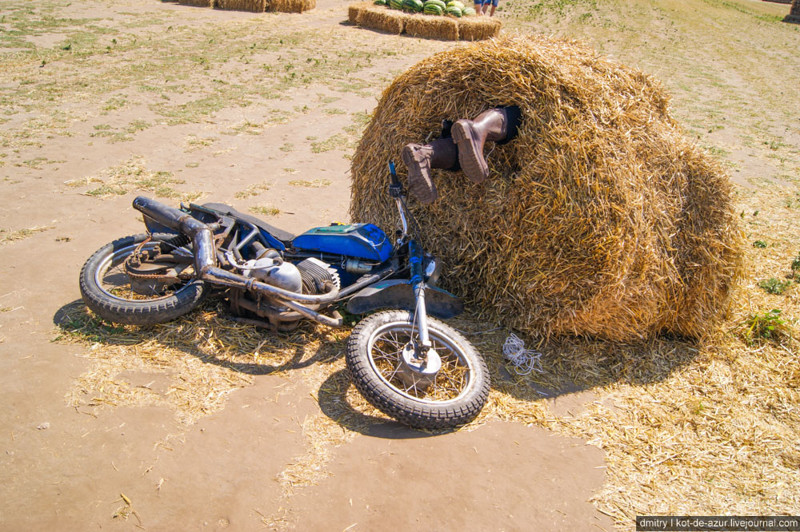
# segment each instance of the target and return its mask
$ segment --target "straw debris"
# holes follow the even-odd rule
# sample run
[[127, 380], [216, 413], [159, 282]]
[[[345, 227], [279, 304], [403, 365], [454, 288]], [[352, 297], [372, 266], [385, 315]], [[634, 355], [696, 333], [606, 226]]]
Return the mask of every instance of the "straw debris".
[[433, 171], [440, 198], [430, 206], [411, 204], [423, 230], [425, 248], [445, 261], [445, 287], [460, 295], [484, 318], [540, 338], [555, 335], [587, 335], [619, 341], [644, 338], [663, 332], [699, 337], [724, 316], [731, 288], [740, 270], [741, 232], [733, 209], [731, 183], [718, 164], [684, 137], [668, 111], [668, 95], [654, 79], [604, 58], [577, 43], [532, 36], [514, 36], [451, 50], [428, 58], [398, 77], [382, 96], [353, 159], [351, 216], [354, 221], [371, 221], [387, 229], [395, 227], [396, 211], [384, 192], [387, 160], [400, 161], [400, 149], [409, 142], [421, 142], [438, 134], [442, 119], [473, 117], [491, 107], [518, 104], [523, 116], [517, 138], [503, 146], [487, 145], [490, 178], [475, 186], [460, 172]]

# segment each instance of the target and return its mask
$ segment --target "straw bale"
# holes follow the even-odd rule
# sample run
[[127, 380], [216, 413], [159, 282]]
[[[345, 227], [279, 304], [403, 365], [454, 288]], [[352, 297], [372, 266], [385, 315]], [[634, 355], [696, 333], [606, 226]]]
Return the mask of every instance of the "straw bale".
[[402, 146], [437, 135], [442, 119], [470, 118], [491, 107], [517, 104], [523, 116], [517, 139], [500, 147], [488, 142], [490, 179], [475, 186], [461, 172], [434, 171], [440, 199], [430, 206], [410, 203], [424, 231], [424, 245], [445, 262], [445, 286], [461, 296], [482, 317], [535, 336], [578, 334], [623, 341], [669, 332], [698, 338], [725, 313], [731, 287], [740, 271], [741, 233], [733, 208], [731, 182], [718, 165], [685, 138], [668, 112], [668, 97], [661, 85], [642, 73], [613, 62], [576, 43], [535, 36], [511, 36], [450, 50], [430, 57], [400, 75], [384, 93], [355, 153], [351, 170], [353, 180], [351, 214], [354, 221], [371, 221], [389, 229], [396, 226], [397, 214], [385, 190], [387, 160], [399, 161]]
[[499, 34], [502, 24], [497, 18], [481, 16], [479, 17], [462, 18], [458, 22], [459, 35], [458, 36], [459, 40], [468, 41], [474, 41], [483, 40], [495, 37]]
[[790, 12], [784, 19], [785, 23], [786, 22], [800, 23], [800, 0], [793, 0], [791, 7]]
[[316, 0], [268, 0], [266, 4], [266, 11], [286, 13], [301, 13], [316, 8]]
[[178, 0], [178, 4], [182, 5], [198, 7], [214, 7], [214, 0]]
[[364, 7], [369, 4], [366, 2], [359, 3], [351, 4], [348, 7], [348, 19], [351, 24], [358, 25], [360, 20], [361, 15], [364, 11]]
[[405, 24], [410, 16], [399, 11], [386, 8], [382, 6], [374, 6], [366, 10], [362, 16], [360, 25], [366, 27], [395, 34], [402, 34], [405, 30]]
[[418, 15], [409, 17], [406, 23], [405, 32], [409, 35], [415, 37], [430, 38], [448, 40], [458, 40], [459, 36], [459, 25], [456, 19], [450, 17], [446, 17], [433, 15]]
[[356, 15], [357, 24], [362, 27], [383, 31], [394, 34], [400, 34], [404, 33], [406, 23], [412, 16], [397, 10], [391, 9], [384, 6], [379, 6], [365, 2], [351, 5], [361, 13]]
[[260, 13], [265, 11], [266, 0], [215, 0], [214, 7], [217, 9], [227, 10], [246, 11]]

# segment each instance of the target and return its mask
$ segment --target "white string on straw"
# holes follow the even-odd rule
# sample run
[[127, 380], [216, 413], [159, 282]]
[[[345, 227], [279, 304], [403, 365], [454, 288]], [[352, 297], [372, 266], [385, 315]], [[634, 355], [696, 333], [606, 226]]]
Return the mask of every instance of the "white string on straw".
[[507, 337], [503, 346], [503, 354], [514, 366], [515, 372], [519, 375], [527, 375], [534, 371], [540, 373], [544, 373], [541, 362], [542, 353], [532, 350], [525, 349], [524, 342], [513, 333]]

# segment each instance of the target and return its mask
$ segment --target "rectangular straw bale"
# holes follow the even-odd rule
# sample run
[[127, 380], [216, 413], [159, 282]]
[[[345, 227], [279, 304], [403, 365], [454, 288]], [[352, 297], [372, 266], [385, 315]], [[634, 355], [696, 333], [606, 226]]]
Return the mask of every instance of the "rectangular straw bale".
[[292, 13], [300, 13], [307, 11], [316, 7], [316, 0], [268, 0], [266, 10], [271, 12]]
[[458, 34], [459, 40], [468, 41], [474, 41], [488, 39], [493, 37], [499, 34], [502, 25], [500, 21], [493, 18], [482, 16], [483, 17], [463, 18], [458, 21]]
[[246, 11], [260, 13], [265, 11], [266, 0], [216, 0], [214, 7], [218, 9], [227, 10]]
[[351, 24], [359, 25], [362, 14], [369, 8], [373, 6], [373, 4], [368, 2], [357, 2], [349, 5], [348, 10], [348, 19]]
[[214, 7], [214, 0], [178, 0], [179, 5], [183, 5], [197, 7]]
[[406, 22], [405, 30], [408, 35], [416, 37], [429, 38], [448, 40], [458, 40], [459, 36], [458, 27], [458, 23], [455, 19], [448, 17], [432, 15], [417, 15], [410, 16]]
[[800, 0], [794, 0], [791, 7], [789, 15], [784, 18], [784, 22], [800, 23]]
[[401, 12], [385, 8], [381, 6], [373, 6], [372, 8], [365, 10], [361, 16], [359, 24], [360, 26], [396, 34], [402, 34], [405, 28], [405, 24], [409, 16]]

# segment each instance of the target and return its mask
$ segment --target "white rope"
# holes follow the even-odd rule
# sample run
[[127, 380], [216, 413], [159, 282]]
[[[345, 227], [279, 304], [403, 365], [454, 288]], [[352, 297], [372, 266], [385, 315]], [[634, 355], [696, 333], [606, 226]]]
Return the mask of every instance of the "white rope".
[[503, 346], [503, 355], [515, 366], [515, 372], [520, 375], [527, 375], [534, 371], [540, 373], [544, 373], [540, 360], [543, 353], [532, 350], [525, 349], [524, 342], [513, 333], [507, 337]]

